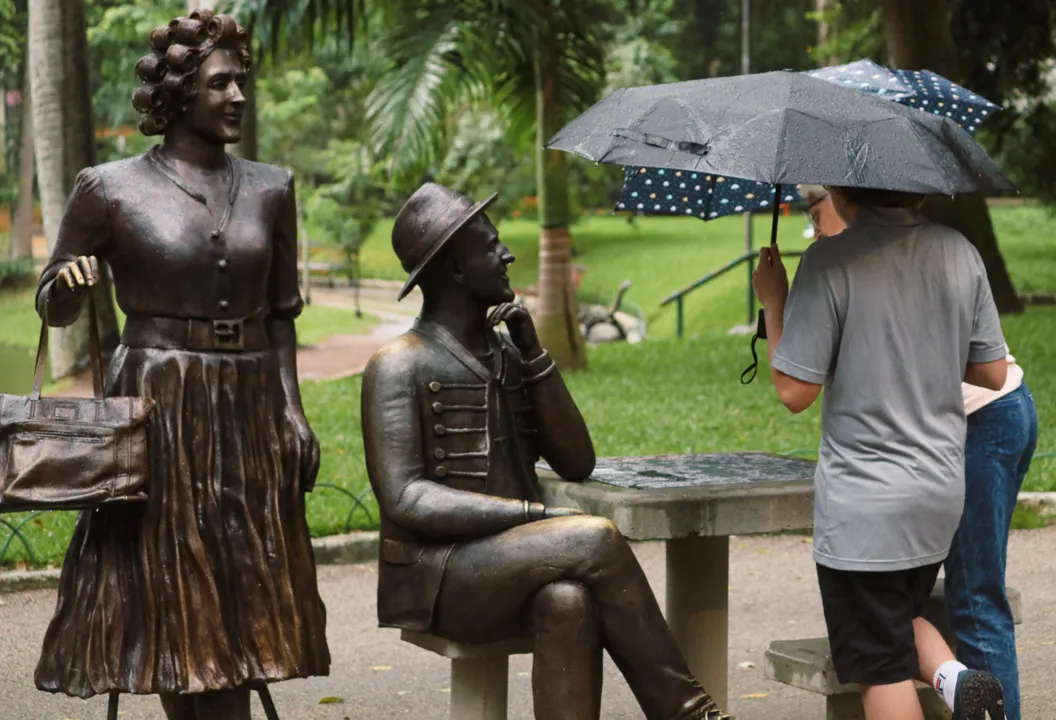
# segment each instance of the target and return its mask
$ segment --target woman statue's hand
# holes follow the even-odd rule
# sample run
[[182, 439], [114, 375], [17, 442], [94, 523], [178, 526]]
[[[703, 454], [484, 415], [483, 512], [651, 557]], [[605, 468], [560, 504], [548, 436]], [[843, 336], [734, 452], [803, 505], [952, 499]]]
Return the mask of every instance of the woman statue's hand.
[[65, 282], [68, 289], [72, 292], [83, 292], [97, 283], [99, 278], [99, 269], [98, 262], [95, 256], [81, 256], [68, 263], [59, 271], [59, 275]]
[[302, 484], [301, 492], [311, 492], [314, 487], [320, 466], [321, 453], [319, 441], [309, 425], [302, 410], [290, 408], [289, 413], [289, 420], [297, 447], [300, 460], [300, 476]]

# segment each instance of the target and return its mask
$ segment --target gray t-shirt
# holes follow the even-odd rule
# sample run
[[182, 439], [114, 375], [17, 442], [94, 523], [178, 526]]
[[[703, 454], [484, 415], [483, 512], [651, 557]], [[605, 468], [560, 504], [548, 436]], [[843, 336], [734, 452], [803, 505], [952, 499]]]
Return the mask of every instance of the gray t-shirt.
[[815, 482], [814, 559], [818, 564], [838, 570], [892, 571], [937, 563], [946, 557], [963, 508], [965, 419], [961, 385], [967, 363], [993, 362], [1006, 356], [1006, 346], [982, 261], [976, 249], [956, 230], [930, 222], [914, 210], [868, 207], [842, 234], [816, 242], [802, 256], [785, 308], [783, 334], [772, 361], [773, 367], [802, 381], [823, 385], [822, 432]]

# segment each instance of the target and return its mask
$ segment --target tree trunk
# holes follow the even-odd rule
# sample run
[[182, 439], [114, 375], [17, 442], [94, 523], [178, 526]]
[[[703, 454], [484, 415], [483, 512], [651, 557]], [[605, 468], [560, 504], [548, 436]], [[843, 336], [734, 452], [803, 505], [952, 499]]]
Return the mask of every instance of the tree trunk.
[[537, 119], [536, 166], [539, 222], [540, 226], [538, 291], [539, 303], [535, 321], [540, 340], [562, 371], [586, 369], [585, 342], [579, 327], [576, 304], [571, 285], [571, 236], [569, 232], [569, 210], [567, 154], [543, 149], [543, 145], [561, 128], [563, 117], [558, 91], [557, 55], [545, 48], [546, 31], [542, 30], [535, 52], [535, 78], [537, 93]]
[[10, 238], [10, 259], [15, 261], [32, 256], [32, 218], [34, 202], [34, 185], [35, 169], [33, 139], [32, 104], [28, 68], [23, 86], [20, 131], [19, 176], [19, 193], [14, 212]]
[[[29, 48], [34, 140], [44, 228], [49, 250], [53, 251], [67, 196], [79, 171], [94, 164], [94, 131], [92, 120], [83, 0], [35, 0], [29, 4]], [[52, 378], [63, 378], [88, 364], [87, 312], [76, 321], [66, 328], [52, 330], [51, 359]], [[101, 264], [102, 274], [96, 292], [100, 336], [104, 353], [117, 346], [118, 332], [107, 267]]]
[[[885, 37], [891, 64], [895, 67], [914, 70], [927, 69], [945, 76], [956, 82], [960, 81], [956, 52], [950, 21], [951, 12], [947, 0], [881, 0]], [[925, 205], [924, 214], [934, 221], [945, 224], [961, 232], [979, 250], [986, 267], [991, 288], [999, 312], [1022, 312], [1024, 307], [1014, 288], [998, 246], [985, 197], [980, 194], [967, 194], [952, 198], [931, 198]]]

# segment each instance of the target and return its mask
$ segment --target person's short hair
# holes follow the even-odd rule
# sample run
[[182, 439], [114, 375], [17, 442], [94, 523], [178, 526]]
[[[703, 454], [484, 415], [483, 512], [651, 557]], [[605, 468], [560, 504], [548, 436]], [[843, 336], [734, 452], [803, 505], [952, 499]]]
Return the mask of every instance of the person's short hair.
[[838, 192], [849, 202], [859, 206], [868, 207], [896, 207], [918, 209], [924, 202], [927, 196], [923, 194], [880, 189], [849, 187], [833, 187], [832, 190]]
[[189, 17], [178, 17], [165, 26], [152, 31], [149, 39], [154, 53], [142, 57], [136, 64], [136, 74], [145, 83], [134, 91], [132, 104], [143, 116], [139, 122], [139, 130], [148, 136], [165, 133], [184, 112], [197, 93], [197, 71], [208, 54], [218, 48], [235, 50], [247, 73], [252, 65], [247, 32], [232, 16], [204, 9], [193, 11]]
[[798, 191], [803, 200], [810, 206], [830, 195], [830, 191], [821, 185], [802, 184], [798, 186]]

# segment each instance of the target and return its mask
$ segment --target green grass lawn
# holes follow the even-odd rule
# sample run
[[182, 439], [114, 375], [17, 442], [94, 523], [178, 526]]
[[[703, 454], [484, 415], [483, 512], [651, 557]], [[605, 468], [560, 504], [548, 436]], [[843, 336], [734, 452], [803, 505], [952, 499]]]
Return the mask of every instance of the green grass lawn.
[[[614, 455], [751, 450], [783, 451], [816, 448], [820, 432], [820, 404], [795, 417], [778, 402], [764, 364], [755, 383], [743, 387], [738, 378], [751, 359], [748, 337], [728, 335], [729, 327], [746, 322], [747, 271], [743, 266], [688, 296], [685, 310], [686, 338], [674, 339], [674, 307], [659, 308], [660, 299], [744, 252], [743, 219], [734, 217], [708, 223], [682, 218], [644, 218], [631, 227], [624, 218], [590, 217], [573, 228], [579, 263], [588, 267], [581, 286], [582, 294], [609, 299], [624, 278], [633, 281], [627, 299], [642, 308], [649, 321], [647, 343], [596, 347], [588, 352], [589, 372], [568, 376], [568, 383], [585, 416], [600, 455]], [[302, 386], [306, 411], [323, 447], [323, 463], [318, 481], [358, 492], [367, 488], [359, 416], [359, 377], [334, 381], [304, 382]], [[1004, 256], [1017, 287], [1025, 292], [1056, 292], [1056, 220], [1038, 207], [1000, 207], [992, 209]], [[1041, 427], [1039, 453], [1056, 451], [1056, 431], [1049, 419], [1056, 416], [1056, 365], [1049, 360], [1056, 352], [1056, 308], [1036, 308], [1018, 316], [1004, 316], [1003, 323], [1011, 348], [1024, 367], [1037, 403]], [[537, 270], [537, 226], [527, 221], [509, 221], [500, 226], [501, 236], [519, 258], [510, 270], [515, 285], [533, 285]], [[316, 536], [343, 531], [351, 503], [342, 493], [321, 486], [308, 500], [309, 525]], [[403, 279], [388, 241], [391, 224], [381, 224], [363, 249], [364, 276]], [[59, 560], [68, 532], [68, 518], [53, 514], [29, 530], [44, 560]], [[1026, 482], [1026, 490], [1056, 490], [1056, 459], [1037, 459]], [[803, 215], [781, 218], [780, 247], [787, 249], [805, 248]], [[755, 220], [756, 246], [769, 239], [769, 218]], [[367, 515], [358, 510], [352, 517], [352, 528], [371, 527]], [[6, 332], [7, 314], [0, 304], [0, 333]], [[378, 508], [368, 493], [366, 503], [376, 521]]]

